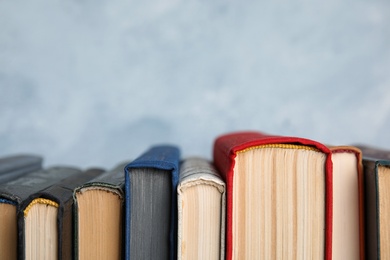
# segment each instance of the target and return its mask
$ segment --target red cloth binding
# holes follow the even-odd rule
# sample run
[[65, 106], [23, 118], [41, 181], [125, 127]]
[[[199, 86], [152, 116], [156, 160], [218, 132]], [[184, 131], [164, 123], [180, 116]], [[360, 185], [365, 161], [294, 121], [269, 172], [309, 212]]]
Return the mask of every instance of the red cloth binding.
[[239, 151], [255, 146], [270, 144], [290, 144], [305, 145], [314, 147], [326, 154], [326, 162], [325, 166], [326, 176], [326, 194], [325, 225], [326, 229], [325, 234], [325, 260], [332, 260], [332, 244], [333, 200], [332, 168], [331, 151], [324, 145], [318, 142], [308, 139], [296, 137], [290, 137], [270, 135], [259, 132], [254, 132], [249, 131], [245, 132], [237, 132], [224, 135], [217, 138], [214, 143], [213, 153], [214, 163], [217, 168], [220, 172], [226, 183], [227, 199], [226, 224], [226, 260], [232, 260], [232, 226], [233, 222], [232, 217], [232, 212], [233, 172], [236, 154]]

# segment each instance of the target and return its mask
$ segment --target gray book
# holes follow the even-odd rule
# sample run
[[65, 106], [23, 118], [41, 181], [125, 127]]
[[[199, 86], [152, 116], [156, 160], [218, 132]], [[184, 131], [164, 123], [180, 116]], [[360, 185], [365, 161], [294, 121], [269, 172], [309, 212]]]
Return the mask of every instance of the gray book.
[[178, 180], [178, 172], [180, 156], [180, 151], [178, 147], [170, 145], [158, 145], [152, 147], [145, 152], [132, 162], [125, 167], [125, 218], [126, 222], [125, 233], [125, 259], [176, 259], [177, 221], [177, 198], [176, 191]]
[[[167, 223], [170, 223], [171, 193], [172, 195], [171, 173], [170, 171], [153, 168], [133, 168], [130, 174], [130, 188], [131, 192], [130, 203], [131, 207], [130, 226], [130, 232], [132, 235], [130, 238], [130, 259], [169, 259], [169, 244], [165, 242], [169, 241], [170, 227]], [[154, 234], [152, 239], [151, 234]]]
[[178, 200], [178, 259], [189, 259], [193, 257], [196, 259], [219, 259], [223, 260], [225, 256], [225, 204], [226, 206], [225, 184], [215, 167], [207, 159], [196, 157], [186, 158], [180, 165], [179, 183], [177, 188]]

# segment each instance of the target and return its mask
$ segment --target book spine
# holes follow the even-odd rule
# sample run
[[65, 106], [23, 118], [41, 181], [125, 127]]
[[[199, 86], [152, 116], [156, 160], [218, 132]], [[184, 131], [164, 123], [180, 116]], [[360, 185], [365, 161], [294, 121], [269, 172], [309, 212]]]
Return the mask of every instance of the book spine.
[[155, 146], [150, 149], [125, 167], [125, 259], [130, 259], [130, 217], [131, 211], [130, 198], [131, 194], [130, 185], [130, 179], [129, 174], [132, 168], [142, 168], [147, 167], [171, 171], [172, 187], [171, 219], [170, 226], [171, 226], [170, 239], [170, 259], [173, 260], [177, 258], [177, 249], [176, 251], [177, 243], [177, 197], [176, 193], [179, 177], [179, 170], [180, 152], [179, 147], [167, 145], [162, 145], [160, 146]]
[[367, 259], [379, 259], [378, 256], [379, 249], [378, 244], [379, 237], [378, 236], [378, 229], [377, 225], [378, 219], [378, 213], [377, 182], [377, 166], [374, 161], [368, 160], [363, 159], [364, 173], [364, 189], [365, 193], [364, 197], [365, 211], [366, 237], [367, 237], [365, 245], [366, 251]]

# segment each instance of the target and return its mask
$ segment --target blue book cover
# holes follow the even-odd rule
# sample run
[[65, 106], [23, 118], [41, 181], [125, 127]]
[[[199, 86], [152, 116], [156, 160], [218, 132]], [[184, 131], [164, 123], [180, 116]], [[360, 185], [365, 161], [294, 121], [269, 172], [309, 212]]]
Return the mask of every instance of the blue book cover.
[[[161, 259], [168, 258], [172, 260], [176, 258], [177, 228], [177, 200], [176, 189], [178, 184], [179, 174], [180, 151], [178, 147], [169, 145], [160, 145], [152, 147], [139, 157], [130, 163], [125, 168], [125, 259], [129, 259], [133, 256]], [[169, 235], [162, 238], [156, 232], [167, 227]], [[141, 204], [141, 209], [137, 206], [131, 204]], [[133, 241], [139, 245], [133, 247]], [[158, 250], [164, 251], [158, 256]], [[161, 200], [165, 197], [165, 202]], [[167, 204], [167, 199], [171, 202]], [[135, 253], [138, 249], [140, 252]], [[134, 219], [138, 219], [136, 223]]]

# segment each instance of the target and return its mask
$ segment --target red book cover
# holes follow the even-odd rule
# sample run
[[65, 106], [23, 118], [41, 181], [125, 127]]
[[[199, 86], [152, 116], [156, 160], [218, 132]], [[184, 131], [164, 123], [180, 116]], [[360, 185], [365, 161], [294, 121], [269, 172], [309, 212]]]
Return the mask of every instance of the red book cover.
[[330, 260], [332, 257], [332, 207], [333, 202], [332, 193], [332, 170], [331, 153], [328, 147], [315, 141], [307, 139], [295, 137], [275, 136], [257, 132], [246, 132], [237, 132], [219, 136], [214, 143], [213, 153], [214, 163], [226, 182], [227, 199], [226, 224], [226, 260], [232, 260], [232, 244], [233, 240], [232, 233], [232, 228], [233, 222], [232, 215], [232, 208], [233, 202], [232, 198], [233, 192], [233, 184], [235, 157], [239, 151], [255, 146], [271, 144], [291, 144], [311, 146], [326, 154], [326, 163], [325, 190], [326, 194], [325, 203], [326, 207], [325, 212], [325, 225], [326, 229], [325, 236], [325, 259]]

